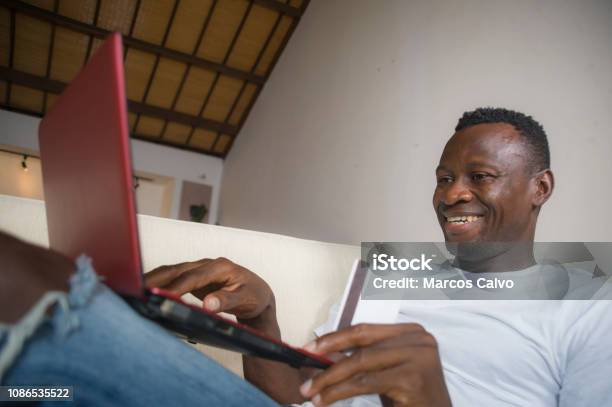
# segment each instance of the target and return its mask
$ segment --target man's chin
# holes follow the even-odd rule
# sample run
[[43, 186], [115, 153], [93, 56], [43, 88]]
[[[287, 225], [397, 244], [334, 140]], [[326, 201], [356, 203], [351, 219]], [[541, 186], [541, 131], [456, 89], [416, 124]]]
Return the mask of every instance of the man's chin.
[[489, 259], [507, 251], [515, 244], [513, 242], [487, 241], [481, 238], [474, 238], [471, 240], [447, 240], [445, 243], [447, 250], [457, 258], [455, 259], [470, 262], [477, 262]]
[[469, 244], [483, 242], [487, 240], [480, 233], [475, 231], [474, 233], [451, 234], [444, 231], [445, 242], [448, 243], [457, 245], [462, 244]]

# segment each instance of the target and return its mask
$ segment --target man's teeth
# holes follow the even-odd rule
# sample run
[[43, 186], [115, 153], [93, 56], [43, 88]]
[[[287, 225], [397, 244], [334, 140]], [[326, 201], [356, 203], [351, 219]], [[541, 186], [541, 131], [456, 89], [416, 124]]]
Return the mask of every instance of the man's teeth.
[[461, 224], [469, 223], [475, 221], [483, 216], [455, 216], [453, 217], [449, 217], [447, 218], [447, 222]]

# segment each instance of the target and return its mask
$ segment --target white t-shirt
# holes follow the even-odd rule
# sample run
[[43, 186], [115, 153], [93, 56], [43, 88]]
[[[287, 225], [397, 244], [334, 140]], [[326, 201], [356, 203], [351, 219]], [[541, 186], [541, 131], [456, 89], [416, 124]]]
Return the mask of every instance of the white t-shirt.
[[[401, 302], [395, 318], [396, 323], [419, 323], [437, 339], [446, 384], [454, 406], [529, 406], [592, 407], [612, 406], [612, 300], [519, 300], [497, 301], [473, 300], [444, 300], [414, 301], [406, 300]], [[343, 401], [336, 404], [350, 407], [380, 405], [378, 396], [366, 396]], [[338, 310], [337, 304], [330, 311], [328, 321], [314, 332], [319, 335], [332, 331]], [[611, 298], [608, 292], [603, 298]]]

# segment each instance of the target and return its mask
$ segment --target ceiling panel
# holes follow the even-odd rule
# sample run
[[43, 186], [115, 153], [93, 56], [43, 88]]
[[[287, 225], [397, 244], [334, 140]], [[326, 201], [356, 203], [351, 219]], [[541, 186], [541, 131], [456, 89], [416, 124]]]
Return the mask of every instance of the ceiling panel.
[[246, 0], [226, 0], [217, 2], [212, 15], [201, 45], [197, 53], [198, 56], [216, 62], [221, 62], [225, 59], [233, 39], [237, 32], [241, 22], [247, 13], [249, 4]]
[[42, 111], [44, 94], [42, 91], [29, 87], [13, 84], [11, 87], [11, 92], [10, 96], [11, 100], [11, 105], [20, 109], [36, 111]]
[[220, 75], [213, 90], [202, 114], [203, 117], [217, 121], [223, 122], [229, 114], [232, 106], [238, 95], [243, 84], [241, 80], [224, 75]]
[[227, 60], [227, 64], [232, 67], [246, 71], [250, 71], [255, 64], [258, 56], [265, 44], [268, 37], [271, 32], [280, 13], [274, 11], [257, 5], [253, 5], [250, 11], [249, 17], [246, 21]]
[[199, 45], [198, 42], [202, 33], [206, 20], [209, 15], [213, 4], [213, 0], [182, 0], [178, 6], [175, 18], [169, 33], [166, 45], [169, 48], [191, 54], [196, 52]]
[[187, 68], [186, 64], [166, 58], [160, 58], [156, 71], [147, 96], [146, 103], [157, 106], [167, 108], [171, 107], [173, 100], [174, 99], [167, 96], [176, 94], [182, 78]]
[[16, 17], [14, 58], [13, 67], [20, 71], [37, 75], [45, 75], [48, 58], [51, 30], [51, 24], [39, 20], [25, 15], [17, 14]]
[[0, 65], [7, 66], [9, 62], [10, 44], [10, 40], [11, 14], [9, 10], [5, 8], [0, 8]]
[[58, 13], [69, 18], [84, 22], [89, 24], [93, 23], [96, 10], [97, 0], [62, 0], [58, 2]]
[[129, 126], [132, 137], [221, 157], [225, 157], [307, 5], [298, 0], [3, 0], [0, 4], [0, 108], [41, 116], [53, 106], [59, 94], [97, 50], [110, 31], [120, 31], [124, 37], [124, 57]]
[[94, 24], [109, 31], [120, 32], [125, 35], [128, 35], [133, 27], [132, 24], [135, 20], [137, 5], [137, 0], [96, 0], [96, 6], [98, 9], [98, 15]]
[[86, 59], [86, 52], [89, 41], [89, 37], [83, 34], [72, 31], [58, 26], [55, 30], [54, 46], [53, 44], [50, 76], [52, 79], [64, 82], [70, 82], [81, 69]]

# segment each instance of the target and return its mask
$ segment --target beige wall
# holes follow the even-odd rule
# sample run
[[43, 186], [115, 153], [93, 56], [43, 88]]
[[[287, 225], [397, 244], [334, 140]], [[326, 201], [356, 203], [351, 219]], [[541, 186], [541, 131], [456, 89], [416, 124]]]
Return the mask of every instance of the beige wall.
[[[0, 151], [0, 194], [43, 200], [44, 196], [42, 177], [41, 162], [38, 157], [29, 156], [27, 160], [27, 172], [23, 169], [21, 164], [23, 159], [21, 155]], [[167, 177], [158, 176], [148, 173], [136, 173], [137, 176], [146, 178], [139, 180], [139, 186], [136, 190], [136, 203], [138, 213], [162, 217], [170, 217], [170, 212], [174, 187], [174, 179]], [[0, 147], [12, 151], [10, 147], [0, 145]]]
[[0, 194], [18, 196], [22, 197], [43, 200], [43, 195], [42, 180], [40, 160], [36, 157], [29, 157], [26, 161], [28, 171], [24, 171], [21, 164], [24, 157], [14, 154], [0, 151]]
[[[218, 205], [223, 166], [223, 160], [220, 158], [160, 145], [139, 140], [131, 139], [132, 163], [136, 173], [148, 178], [154, 178], [155, 182], [164, 185], [163, 202], [158, 199], [162, 192], [158, 185], [151, 188], [143, 187], [143, 192], [136, 195], [148, 195], [157, 197], [155, 202], [142, 202], [139, 206], [141, 213], [152, 214], [160, 213], [164, 216], [178, 217], [182, 183], [183, 180], [198, 182], [204, 181], [213, 188], [210, 206], [211, 223], [217, 222]], [[39, 118], [0, 109], [0, 148], [5, 148], [11, 151], [24, 151], [39, 155], [38, 132]], [[0, 183], [12, 183], [12, 178], [6, 176], [0, 171]], [[166, 200], [168, 190], [171, 190], [170, 203]]]
[[134, 174], [138, 177], [138, 187], [135, 192], [137, 212], [143, 214], [167, 218], [171, 217], [171, 209], [173, 194], [175, 187], [175, 179], [168, 177], [158, 176], [154, 174], [138, 172]]
[[485, 105], [504, 106], [529, 113], [544, 124], [551, 142], [553, 168], [557, 176], [557, 190], [542, 214], [537, 235], [540, 240], [612, 240], [612, 220], [609, 216], [612, 137], [612, 3], [608, 0], [568, 1], [431, 1], [313, 0], [249, 117], [224, 166], [221, 208], [221, 224], [331, 241], [355, 243], [364, 240], [442, 240], [430, 203], [435, 181], [433, 172], [442, 149], [462, 111]]
[[204, 204], [208, 210], [202, 221], [204, 223], [209, 223], [210, 204], [212, 195], [212, 187], [209, 185], [184, 181], [183, 183], [181, 200], [178, 219], [191, 221], [190, 209], [191, 205], [199, 205]]

